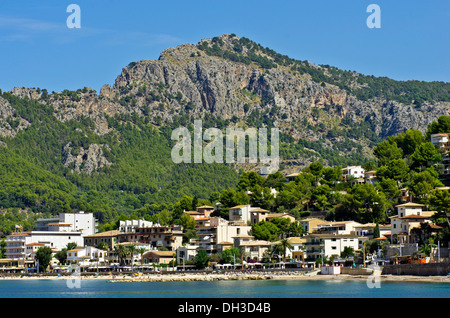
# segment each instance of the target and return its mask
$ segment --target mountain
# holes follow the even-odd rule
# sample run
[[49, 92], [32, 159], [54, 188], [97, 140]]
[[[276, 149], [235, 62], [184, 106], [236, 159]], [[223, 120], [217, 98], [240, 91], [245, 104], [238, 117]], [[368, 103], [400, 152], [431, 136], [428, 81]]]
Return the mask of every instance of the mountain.
[[[181, 126], [192, 127], [194, 119], [203, 119], [203, 128], [250, 127], [279, 127], [281, 140], [280, 151], [283, 172], [297, 171], [315, 161], [320, 160], [326, 165], [360, 164], [374, 158], [372, 151], [374, 145], [392, 135], [412, 128], [425, 132], [428, 125], [442, 115], [450, 115], [450, 82], [397, 81], [384, 77], [376, 77], [293, 59], [257, 44], [249, 39], [232, 34], [202, 40], [197, 44], [186, 44], [164, 50], [158, 60], [144, 60], [131, 63], [122, 69], [113, 86], [104, 85], [99, 93], [87, 87], [75, 91], [49, 92], [45, 89], [17, 87], [8, 92], [3, 92], [0, 98], [0, 142], [6, 155], [10, 154], [68, 181], [76, 188], [70, 197], [63, 200], [65, 208], [79, 208], [91, 202], [97, 203], [98, 209], [112, 209], [104, 221], [110, 221], [119, 213], [129, 213], [147, 204], [171, 204], [184, 195], [189, 195], [207, 199], [211, 193], [236, 185], [239, 169], [256, 169], [257, 165], [186, 164], [178, 165], [171, 161], [170, 152], [174, 144], [170, 137], [172, 130]], [[0, 204], [5, 207], [14, 206], [20, 200], [4, 196]], [[37, 210], [55, 212], [56, 208], [41, 209], [38, 201], [29, 205]]]

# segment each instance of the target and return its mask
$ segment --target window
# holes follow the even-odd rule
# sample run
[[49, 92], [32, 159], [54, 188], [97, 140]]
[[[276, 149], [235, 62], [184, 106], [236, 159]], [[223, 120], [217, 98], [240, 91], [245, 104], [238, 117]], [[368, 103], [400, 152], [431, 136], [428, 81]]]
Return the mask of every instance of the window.
[[332, 246], [331, 248], [332, 250], [336, 250], [336, 246]]

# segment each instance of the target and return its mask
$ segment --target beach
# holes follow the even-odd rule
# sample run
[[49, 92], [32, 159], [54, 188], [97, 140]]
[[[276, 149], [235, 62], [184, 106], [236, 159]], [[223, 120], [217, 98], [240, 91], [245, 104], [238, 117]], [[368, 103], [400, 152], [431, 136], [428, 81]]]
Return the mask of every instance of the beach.
[[292, 271], [286, 272], [279, 271], [275, 272], [266, 271], [268, 272], [233, 272], [219, 273], [215, 272], [211, 273], [180, 272], [150, 273], [123, 274], [121, 273], [109, 273], [94, 275], [44, 275], [46, 274], [28, 276], [24, 275], [0, 275], [0, 280], [56, 280], [79, 279], [84, 280], [88, 279], [101, 280], [106, 280], [111, 283], [132, 282], [167, 282], [182, 281], [186, 282], [191, 281], [214, 281], [237, 280], [366, 280], [379, 278], [381, 282], [385, 281], [438, 282], [446, 282], [450, 283], [450, 276], [427, 276], [405, 275], [379, 275], [375, 274], [369, 275], [351, 275], [347, 274], [327, 275], [322, 275], [316, 272], [310, 273]]

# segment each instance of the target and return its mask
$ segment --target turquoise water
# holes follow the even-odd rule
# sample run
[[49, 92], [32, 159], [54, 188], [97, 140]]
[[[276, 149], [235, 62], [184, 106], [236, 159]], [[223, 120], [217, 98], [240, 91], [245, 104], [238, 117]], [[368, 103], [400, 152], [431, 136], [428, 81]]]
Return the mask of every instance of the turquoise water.
[[306, 281], [284, 280], [254, 281], [221, 281], [199, 282], [148, 282], [126, 283], [109, 283], [105, 280], [81, 280], [79, 286], [75, 285], [69, 279], [69, 286], [66, 280], [2, 280], [0, 284], [0, 298], [450, 298], [450, 283], [406, 282], [381, 282], [380, 288], [369, 288], [365, 281]]

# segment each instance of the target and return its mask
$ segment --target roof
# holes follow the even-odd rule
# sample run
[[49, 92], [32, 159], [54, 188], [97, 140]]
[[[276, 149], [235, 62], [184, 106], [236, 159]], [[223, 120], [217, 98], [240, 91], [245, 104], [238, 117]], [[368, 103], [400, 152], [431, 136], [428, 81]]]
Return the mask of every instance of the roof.
[[376, 224], [374, 223], [364, 223], [366, 224], [355, 225], [355, 228], [372, 228], [376, 227]]
[[73, 224], [67, 223], [48, 223], [47, 226], [70, 226]]
[[203, 213], [196, 211], [185, 211], [182, 213], [186, 214], [193, 215], [203, 215]]
[[246, 207], [249, 205], [237, 205], [239, 206], [235, 206], [228, 209], [236, 209]]
[[208, 217], [201, 217], [199, 218], [195, 218], [195, 221], [201, 221], [210, 220], [210, 218]]
[[232, 237], [235, 238], [253, 238], [254, 236], [242, 234], [238, 234], [238, 235]]
[[363, 167], [359, 166], [348, 166], [344, 168], [341, 168], [344, 170], [353, 169], [357, 168], [360, 169]]
[[437, 133], [435, 134], [431, 134], [431, 137], [436, 136], [447, 136], [450, 134], [448, 133]]
[[253, 209], [249, 212], [263, 213], [268, 212], [270, 211], [260, 208], [254, 208], [256, 209]]
[[268, 246], [272, 244], [272, 243], [268, 241], [258, 240], [253, 240], [251, 241], [244, 241], [240, 243], [240, 246]]
[[170, 251], [150, 251], [144, 254], [145, 255], [153, 254], [156, 255], [160, 257], [173, 257], [173, 254], [176, 252]]
[[267, 218], [284, 217], [289, 216], [295, 218], [295, 216], [291, 214], [287, 213], [272, 213], [267, 215]]
[[69, 250], [66, 252], [75, 252], [80, 251], [85, 249], [83, 248], [77, 248], [75, 249]]
[[410, 202], [402, 204], [399, 205], [396, 205], [396, 207], [423, 207], [424, 205], [416, 203]]
[[26, 246], [44, 246], [44, 244], [40, 243], [28, 243], [30, 244], [26, 244]]
[[89, 237], [100, 237], [115, 236], [119, 234], [121, 232], [117, 230], [112, 230], [110, 231], [109, 231], [98, 233], [91, 235], [84, 236], [85, 238]]
[[214, 209], [214, 207], [206, 205], [202, 205], [204, 206], [197, 207], [197, 209]]
[[405, 215], [407, 216], [399, 217], [399, 219], [424, 219], [428, 218], [428, 216], [420, 215]]
[[218, 243], [215, 245], [234, 245], [232, 244], [234, 243], [225, 241], [223, 242]]
[[293, 173], [286, 175], [286, 177], [295, 177], [300, 175], [300, 173]]
[[301, 244], [306, 242], [306, 239], [305, 238], [297, 237], [291, 237], [289, 238], [288, 239], [288, 243], [293, 244]]
[[321, 238], [355, 238], [359, 237], [357, 235], [347, 234], [318, 234], [312, 233], [304, 237], [307, 239], [308, 238], [316, 238], [314, 237]]

